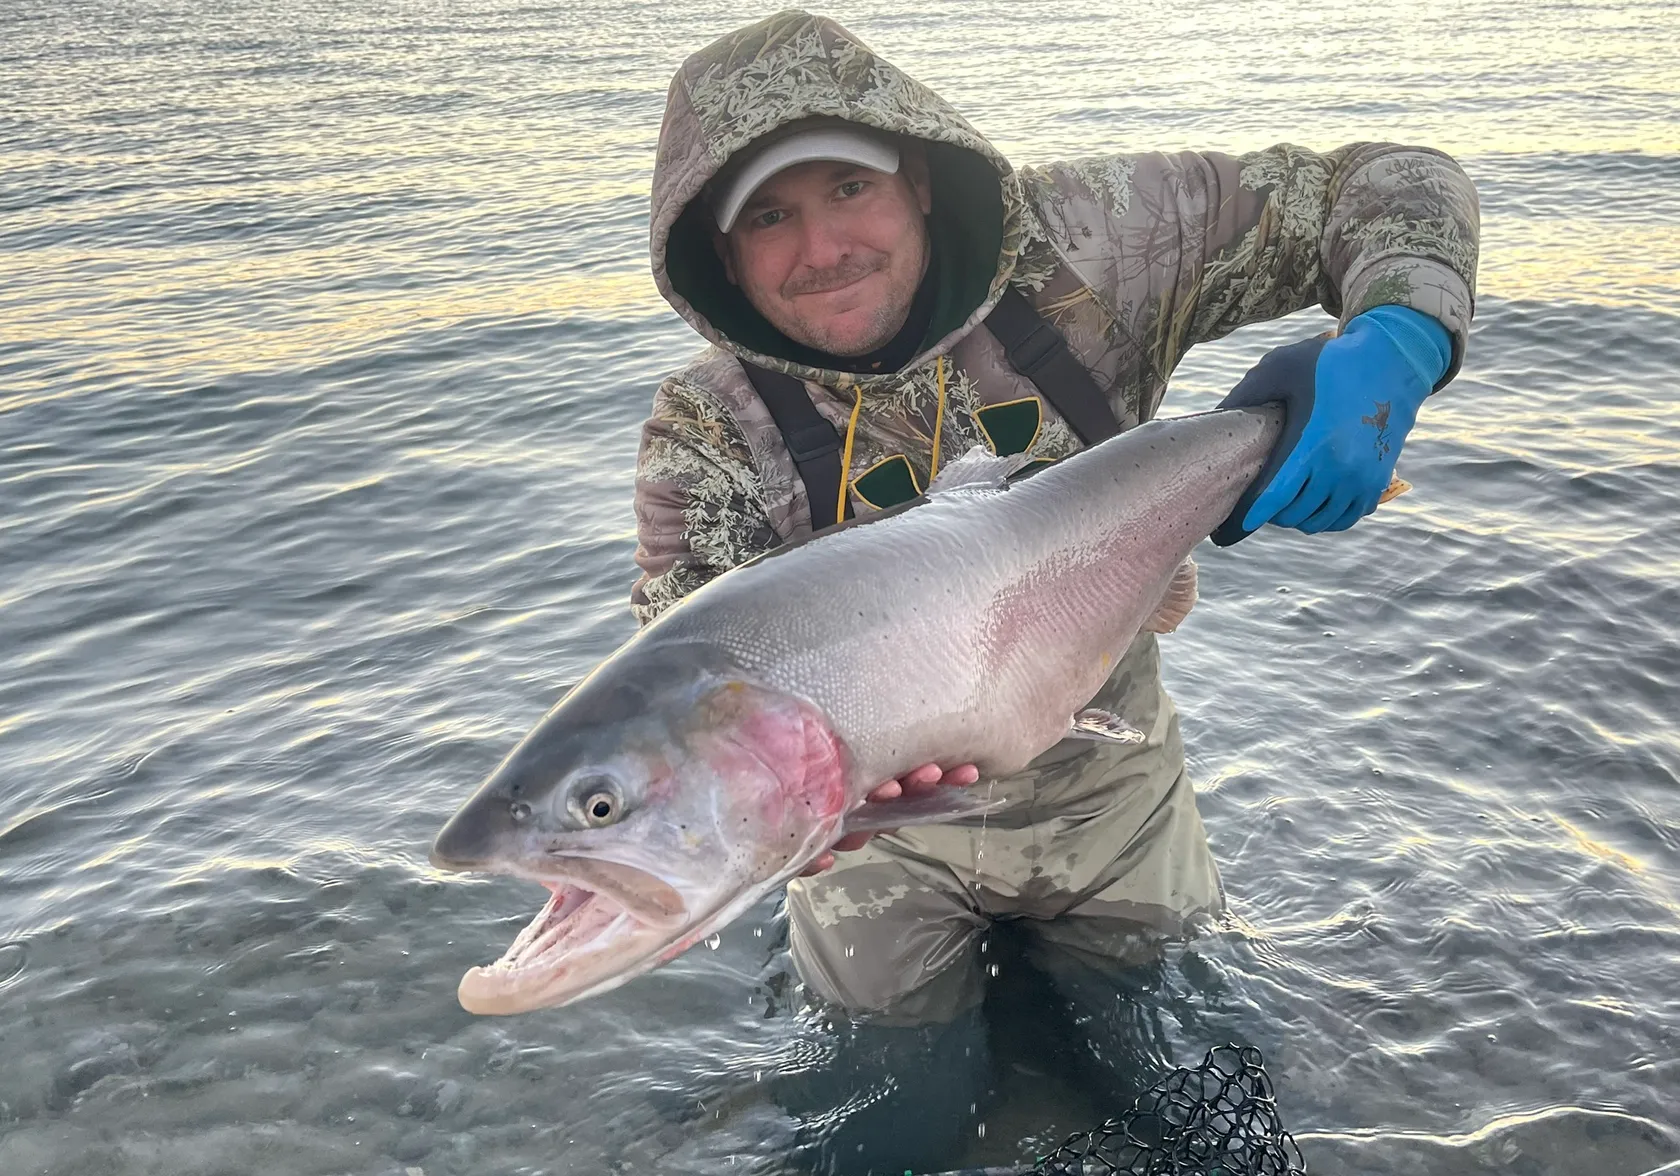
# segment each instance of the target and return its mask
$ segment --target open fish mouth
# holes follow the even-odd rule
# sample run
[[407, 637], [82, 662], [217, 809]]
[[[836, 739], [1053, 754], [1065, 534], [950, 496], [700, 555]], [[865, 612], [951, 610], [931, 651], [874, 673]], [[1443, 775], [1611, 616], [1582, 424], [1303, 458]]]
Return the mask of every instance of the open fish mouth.
[[548, 901], [516, 937], [501, 958], [488, 966], [472, 968], [464, 975], [457, 992], [461, 1003], [469, 1012], [487, 1014], [518, 1012], [535, 1006], [531, 1001], [564, 980], [572, 958], [600, 940], [620, 938], [633, 916], [595, 891], [560, 883], [545, 883], [552, 893]]
[[495, 963], [468, 970], [458, 986], [458, 998], [466, 1011], [486, 1015], [509, 1014], [565, 1003], [613, 986], [626, 967], [682, 935], [684, 904], [672, 887], [642, 871], [619, 865], [604, 873], [595, 862], [580, 872], [592, 875], [590, 880], [609, 884], [598, 890], [570, 881], [543, 881], [551, 896]]

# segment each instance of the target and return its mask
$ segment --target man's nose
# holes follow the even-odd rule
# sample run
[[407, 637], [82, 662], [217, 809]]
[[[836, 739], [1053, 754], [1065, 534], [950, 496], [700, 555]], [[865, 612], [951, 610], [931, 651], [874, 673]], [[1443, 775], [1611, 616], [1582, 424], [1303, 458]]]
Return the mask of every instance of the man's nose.
[[819, 270], [832, 268], [838, 265], [851, 251], [851, 243], [848, 236], [827, 217], [807, 217], [803, 223], [802, 259], [808, 267]]

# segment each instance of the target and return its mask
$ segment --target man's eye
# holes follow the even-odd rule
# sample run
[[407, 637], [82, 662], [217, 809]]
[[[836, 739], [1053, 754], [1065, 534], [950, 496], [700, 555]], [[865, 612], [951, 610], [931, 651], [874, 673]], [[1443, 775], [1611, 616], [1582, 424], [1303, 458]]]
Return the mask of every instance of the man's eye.
[[861, 192], [866, 185], [866, 182], [862, 180], [851, 180], [841, 184], [838, 189], [839, 194], [843, 197], [849, 197], [854, 196]]
[[753, 218], [753, 222], [757, 227], [767, 228], [779, 223], [786, 215], [785, 210], [773, 209], [759, 214]]

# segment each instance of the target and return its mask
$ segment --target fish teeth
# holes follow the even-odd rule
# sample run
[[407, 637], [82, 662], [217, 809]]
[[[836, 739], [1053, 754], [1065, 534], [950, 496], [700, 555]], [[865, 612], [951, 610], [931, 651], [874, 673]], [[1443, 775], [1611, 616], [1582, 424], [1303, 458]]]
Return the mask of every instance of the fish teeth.
[[538, 912], [521, 930], [499, 960], [491, 966], [505, 970], [517, 970], [528, 965], [532, 957], [545, 951], [575, 922], [573, 916], [585, 907], [594, 896], [592, 892], [564, 884], [544, 883], [552, 892], [551, 897]]
[[484, 970], [506, 975], [553, 967], [580, 938], [586, 943], [618, 931], [628, 924], [634, 929], [635, 919], [614, 903], [603, 901], [598, 893], [567, 884], [545, 883], [554, 892], [546, 904], [522, 929], [499, 960]]
[[587, 894], [558, 918], [547, 925], [540, 935], [536, 936], [527, 950], [523, 952], [523, 964], [527, 966], [548, 952], [562, 940], [569, 937], [576, 928], [579, 916], [592, 901], [595, 895]]
[[504, 953], [502, 961], [511, 961], [521, 954], [527, 946], [541, 934], [548, 926], [551, 915], [561, 900], [563, 891], [557, 889], [552, 892], [551, 897], [533, 918], [522, 929]]
[[[588, 936], [586, 942], [590, 942], [609, 935], [627, 923], [634, 923], [633, 919], [627, 912], [617, 911], [610, 916], [608, 921], [593, 934]], [[565, 950], [570, 944], [558, 940], [532, 956], [526, 966], [548, 965], [554, 962], [553, 957], [564, 954]], [[578, 925], [576, 921], [569, 921], [566, 926], [569, 931], [575, 931]], [[568, 934], [562, 939], [571, 939], [572, 935]]]

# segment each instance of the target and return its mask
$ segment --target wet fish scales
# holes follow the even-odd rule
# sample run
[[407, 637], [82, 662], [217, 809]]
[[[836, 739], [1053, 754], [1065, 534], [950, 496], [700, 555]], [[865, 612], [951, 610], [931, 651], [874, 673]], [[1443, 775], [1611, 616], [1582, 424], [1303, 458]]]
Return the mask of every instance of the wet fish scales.
[[461, 1001], [470, 1011], [504, 1013], [568, 1003], [612, 988], [687, 950], [792, 876], [847, 829], [973, 819], [985, 808], [978, 790], [952, 790], [929, 801], [871, 806], [864, 798], [875, 785], [925, 763], [976, 763], [988, 776], [1015, 772], [1066, 736], [1127, 739], [1122, 721], [1081, 711], [1159, 606], [1175, 624], [1187, 606], [1173, 579], [1193, 548], [1223, 520], [1264, 462], [1280, 431], [1281, 411], [1271, 407], [1211, 413], [1148, 423], [1008, 487], [961, 486], [936, 492], [915, 508], [843, 528], [733, 570], [700, 589], [637, 634], [544, 717], [438, 835], [432, 858], [441, 867], [509, 873], [592, 892], [590, 927], [554, 938], [565, 950], [509, 956], [462, 979]]

